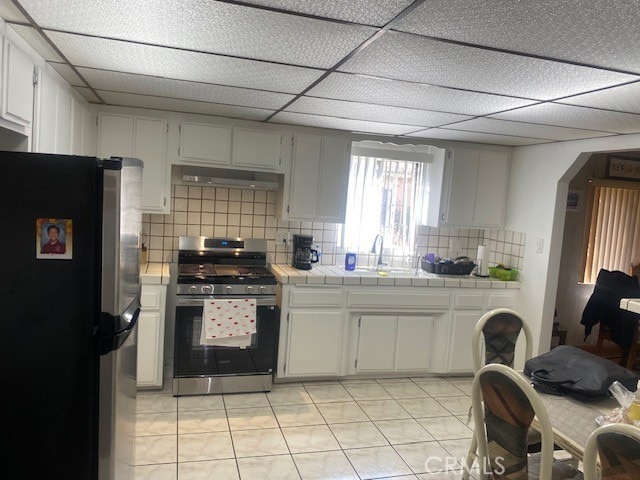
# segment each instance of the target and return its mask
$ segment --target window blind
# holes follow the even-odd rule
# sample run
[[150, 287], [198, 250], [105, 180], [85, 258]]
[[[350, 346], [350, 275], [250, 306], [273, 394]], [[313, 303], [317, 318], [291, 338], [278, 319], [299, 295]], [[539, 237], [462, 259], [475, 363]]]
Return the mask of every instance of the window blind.
[[593, 193], [593, 202], [590, 214], [590, 223], [585, 268], [583, 282], [588, 283], [595, 283], [598, 273], [601, 268], [609, 270], [617, 270], [630, 273], [632, 264], [640, 263], [640, 190], [603, 186], [595, 186]]

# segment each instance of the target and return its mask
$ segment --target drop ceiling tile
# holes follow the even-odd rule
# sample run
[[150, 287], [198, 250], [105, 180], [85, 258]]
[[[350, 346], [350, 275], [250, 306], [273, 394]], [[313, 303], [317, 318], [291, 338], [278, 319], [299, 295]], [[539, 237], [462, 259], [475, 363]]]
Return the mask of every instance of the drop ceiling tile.
[[278, 112], [270, 122], [298, 125], [303, 125], [324, 128], [376, 134], [401, 135], [407, 132], [415, 131], [421, 127], [394, 124], [364, 121], [322, 116], [288, 112]]
[[370, 25], [383, 26], [412, 3], [412, 0], [351, 0], [347, 2], [332, 2], [312, 0], [245, 0], [245, 3], [280, 9], [323, 17]]
[[640, 82], [634, 82], [634, 83], [595, 92], [562, 99], [556, 102], [560, 103], [599, 108], [632, 113], [640, 113]]
[[516, 136], [540, 139], [557, 140], [570, 140], [608, 136], [613, 134], [609, 132], [599, 132], [591, 130], [585, 130], [554, 126], [550, 126], [528, 123], [518, 122], [514, 122], [489, 118], [479, 118], [446, 126], [447, 129]]
[[49, 62], [52, 68], [66, 81], [73, 86], [87, 86], [81, 79], [73, 70], [69, 65], [65, 63], [61, 63]]
[[21, 22], [28, 23], [26, 18], [19, 9], [15, 6], [11, 0], [0, 0], [0, 17], [6, 21]]
[[102, 101], [87, 87], [74, 87], [85, 99], [91, 103], [102, 103]]
[[540, 144], [551, 142], [548, 140], [527, 138], [511, 136], [472, 132], [458, 131], [438, 128], [434, 128], [409, 134], [406, 136], [413, 137], [428, 138], [446, 140], [468, 142], [508, 146], [520, 146]]
[[141, 94], [164, 97], [259, 108], [274, 110], [282, 107], [295, 96], [291, 95], [232, 87], [169, 79], [149, 76], [83, 68], [78, 68], [81, 74], [91, 86], [98, 90], [106, 90], [125, 93]]
[[637, 1], [619, 0], [600, 1], [566, 0], [562, 1], [552, 0], [520, 1], [486, 0], [471, 2], [467, 0], [428, 0], [393, 27], [401, 30], [477, 44], [611, 68], [640, 72], [640, 57], [629, 52], [635, 52], [640, 41], [640, 12]]
[[45, 61], [65, 62], [62, 58], [44, 38], [33, 27], [18, 25], [10, 25], [10, 27], [16, 31]]
[[313, 96], [378, 104], [471, 115], [484, 115], [536, 103], [535, 101], [503, 96], [443, 88], [424, 84], [384, 79], [361, 75], [340, 73], [331, 74], [308, 92], [306, 96]]
[[467, 116], [408, 108], [375, 105], [355, 102], [307, 97], [301, 97], [288, 107], [286, 111], [293, 112], [377, 122], [424, 126], [439, 126], [471, 118]]
[[104, 39], [94, 38], [50, 31], [48, 35], [73, 65], [178, 79], [275, 91], [287, 93], [299, 93], [320, 76], [324, 71], [306, 68], [278, 65], [264, 62], [240, 59], [208, 54], [178, 50]]
[[209, 0], [185, 0], [177, 1], [155, 0], [139, 0], [135, 2], [89, 2], [81, 0], [66, 0], [63, 7], [59, 2], [44, 2], [40, 0], [20, 0], [26, 9], [41, 27], [171, 47], [280, 62], [290, 64], [329, 68], [377, 31], [370, 27], [344, 24]]
[[490, 116], [499, 119], [550, 125], [561, 126], [594, 130], [599, 132], [632, 133], [640, 132], [640, 115], [614, 112], [584, 107], [549, 103], [544, 103]]
[[275, 112], [272, 110], [266, 110], [254, 108], [232, 106], [210, 103], [151, 96], [103, 91], [98, 91], [98, 93], [108, 105], [113, 105], [144, 108], [189, 113], [239, 118], [258, 121], [262, 121]]
[[341, 66], [340, 71], [365, 74], [400, 80], [406, 80], [485, 92], [542, 100], [551, 99], [635, 80], [639, 77], [539, 59], [527, 58], [510, 54], [441, 42], [409, 34], [389, 32]]

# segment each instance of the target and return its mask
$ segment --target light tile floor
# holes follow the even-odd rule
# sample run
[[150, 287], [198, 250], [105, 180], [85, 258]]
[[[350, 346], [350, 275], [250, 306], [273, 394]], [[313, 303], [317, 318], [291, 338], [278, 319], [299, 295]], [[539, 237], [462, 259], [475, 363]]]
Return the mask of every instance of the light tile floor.
[[[461, 471], [446, 471], [445, 458], [458, 470], [469, 446], [472, 430], [465, 425], [470, 403], [471, 378], [434, 378], [377, 379], [276, 384], [269, 393], [235, 394], [212, 396], [173, 397], [167, 389], [162, 392], [139, 392], [137, 406], [135, 479], [172, 480], [214, 479], [219, 480], [322, 480], [345, 479], [445, 480], [461, 478]], [[429, 470], [425, 464], [430, 457]]]

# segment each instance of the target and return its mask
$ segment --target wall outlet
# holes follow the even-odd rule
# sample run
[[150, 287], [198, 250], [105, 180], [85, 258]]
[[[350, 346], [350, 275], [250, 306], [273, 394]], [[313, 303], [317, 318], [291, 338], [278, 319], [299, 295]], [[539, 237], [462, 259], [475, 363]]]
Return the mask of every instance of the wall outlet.
[[287, 231], [276, 231], [276, 244], [281, 246], [286, 245], [290, 240], [290, 233]]

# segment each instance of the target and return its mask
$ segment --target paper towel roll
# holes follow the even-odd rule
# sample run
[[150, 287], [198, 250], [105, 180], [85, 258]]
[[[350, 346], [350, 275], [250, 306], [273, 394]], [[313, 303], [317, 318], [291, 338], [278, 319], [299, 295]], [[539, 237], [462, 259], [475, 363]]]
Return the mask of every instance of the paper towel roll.
[[477, 274], [484, 277], [488, 276], [489, 258], [489, 249], [483, 245], [479, 245], [477, 255], [477, 262], [479, 266], [477, 270]]

